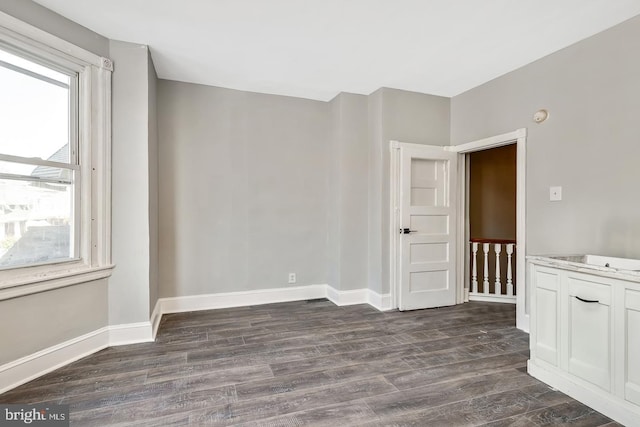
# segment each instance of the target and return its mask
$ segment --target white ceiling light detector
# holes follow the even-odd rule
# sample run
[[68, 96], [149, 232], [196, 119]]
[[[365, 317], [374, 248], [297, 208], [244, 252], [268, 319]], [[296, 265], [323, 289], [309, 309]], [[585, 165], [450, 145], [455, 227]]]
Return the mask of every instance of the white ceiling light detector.
[[549, 112], [545, 109], [539, 109], [533, 116], [534, 123], [535, 122], [539, 124], [545, 121], [549, 116]]

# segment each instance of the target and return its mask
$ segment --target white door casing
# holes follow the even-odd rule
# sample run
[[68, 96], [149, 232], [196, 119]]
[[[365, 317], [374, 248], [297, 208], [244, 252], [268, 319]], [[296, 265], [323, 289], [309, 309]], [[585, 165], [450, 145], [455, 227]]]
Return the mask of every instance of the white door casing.
[[[444, 150], [460, 154], [459, 165], [464, 162], [464, 155], [473, 152], [498, 147], [515, 143], [517, 147], [517, 159], [516, 232], [516, 243], [517, 249], [515, 257], [516, 269], [516, 327], [527, 332], [529, 331], [528, 296], [528, 288], [526, 284], [526, 264], [525, 260], [526, 252], [526, 150], [527, 128], [522, 128], [511, 132], [455, 146], [445, 146]], [[465, 234], [466, 212], [464, 197], [461, 197], [458, 230], [459, 253], [460, 261], [458, 267], [460, 288], [464, 286], [465, 256], [464, 252], [467, 242]], [[465, 177], [465, 169], [460, 167], [458, 191], [462, 195], [466, 194]]]
[[446, 151], [441, 147], [401, 144], [400, 149], [400, 175], [399, 220], [400, 226], [398, 230], [400, 251], [398, 266], [400, 288], [398, 306], [400, 310], [407, 310], [455, 305], [457, 290], [456, 268], [457, 170], [457, 154]]

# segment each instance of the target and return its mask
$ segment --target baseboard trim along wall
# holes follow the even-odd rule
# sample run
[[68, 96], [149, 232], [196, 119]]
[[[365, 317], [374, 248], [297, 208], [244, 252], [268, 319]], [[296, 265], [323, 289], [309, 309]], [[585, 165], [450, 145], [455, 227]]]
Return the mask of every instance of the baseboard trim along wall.
[[206, 294], [190, 296], [163, 298], [159, 299], [160, 309], [160, 314], [216, 309], [248, 306], [322, 298], [326, 297], [326, 285], [310, 285], [286, 288], [276, 288], [260, 290], [233, 292], [226, 293]]
[[105, 327], [45, 349], [8, 363], [0, 367], [0, 393], [7, 391], [70, 363], [108, 347], [109, 343], [109, 328]]
[[161, 308], [161, 304], [160, 300], [157, 300], [153, 311], [151, 315], [150, 321], [152, 329], [152, 339], [155, 340], [160, 323], [162, 316]]
[[115, 346], [155, 341], [155, 337], [152, 332], [152, 325], [150, 321], [142, 322], [129, 324], [109, 326], [109, 346]]
[[516, 304], [516, 297], [503, 296], [481, 295], [474, 294], [468, 296], [468, 301], [492, 302], [499, 303]]
[[312, 285], [288, 288], [280, 288], [249, 291], [166, 298], [158, 299], [159, 315], [170, 313], [227, 308], [306, 300], [310, 299], [327, 298], [335, 304], [341, 306], [360, 304], [368, 304], [381, 311], [389, 310], [391, 306], [391, 294], [381, 295], [369, 289], [362, 289], [341, 291], [325, 284]]
[[152, 333], [152, 326], [150, 322], [139, 322], [141, 323], [107, 326], [42, 350], [0, 366], [0, 394], [19, 386], [52, 371], [111, 346], [153, 341]]
[[163, 314], [183, 312], [237, 307], [323, 298], [327, 298], [338, 306], [343, 306], [366, 303], [381, 311], [391, 309], [391, 294], [382, 295], [368, 289], [340, 291], [326, 284], [313, 285], [285, 288], [167, 298], [162, 298], [158, 300], [148, 322], [108, 326], [50, 347], [0, 366], [0, 394], [73, 362], [110, 346], [114, 346], [154, 341]]
[[627, 401], [600, 390], [599, 388], [585, 381], [579, 384], [574, 381], [577, 379], [571, 379], [563, 374], [542, 368], [528, 360], [528, 373], [532, 376], [550, 385], [554, 388], [574, 398], [584, 404], [592, 408], [617, 422], [627, 426], [637, 426], [640, 418], [640, 412], [637, 406]]

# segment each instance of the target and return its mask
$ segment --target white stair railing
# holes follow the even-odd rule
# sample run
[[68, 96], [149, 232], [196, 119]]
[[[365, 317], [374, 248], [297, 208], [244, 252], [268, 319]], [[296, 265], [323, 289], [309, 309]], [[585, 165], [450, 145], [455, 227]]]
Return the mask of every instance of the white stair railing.
[[[481, 239], [472, 239], [470, 243], [471, 245], [471, 282], [469, 296], [469, 300], [478, 300], [515, 303], [515, 285], [513, 281], [514, 276], [513, 271], [513, 255], [515, 251], [515, 242], [511, 240]], [[483, 256], [482, 275], [482, 288], [479, 290], [478, 273], [478, 252], [481, 243]], [[502, 265], [506, 265], [506, 281], [502, 281]], [[494, 257], [495, 262], [490, 264], [490, 254]], [[492, 284], [489, 280], [491, 274], [493, 279]], [[490, 271], [490, 265], [494, 266], [493, 271]], [[493, 246], [493, 254], [489, 251]], [[505, 288], [503, 293], [503, 284], [504, 282]], [[506, 250], [503, 252], [503, 245]]]
[[488, 294], [489, 292], [489, 280], [488, 262], [489, 250], [490, 246], [489, 243], [483, 243], [484, 263], [483, 274], [484, 278], [483, 283], [483, 293]]
[[472, 248], [472, 277], [471, 281], [472, 283], [471, 292], [477, 295], [478, 291], [477, 268], [476, 253], [477, 255], [478, 247], [478, 243], [476, 242], [471, 242]]
[[507, 262], [507, 294], [512, 296], [516, 294], [514, 294], [514, 286], [512, 280], [513, 276], [512, 271], [512, 255], [514, 250], [515, 244], [511, 243], [506, 244]]

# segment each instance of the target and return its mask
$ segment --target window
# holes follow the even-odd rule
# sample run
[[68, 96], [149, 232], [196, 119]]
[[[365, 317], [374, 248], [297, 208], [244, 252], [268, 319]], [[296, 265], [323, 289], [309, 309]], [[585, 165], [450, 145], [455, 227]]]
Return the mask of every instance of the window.
[[111, 61], [93, 54], [0, 12], [0, 300], [106, 277], [111, 272], [110, 243], [110, 98]]
[[75, 201], [81, 179], [78, 160], [77, 133], [75, 128], [77, 105], [77, 73], [55, 70], [0, 49], [0, 157], [0, 269], [72, 260], [77, 259], [79, 242], [75, 237], [79, 235], [79, 204]]

